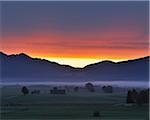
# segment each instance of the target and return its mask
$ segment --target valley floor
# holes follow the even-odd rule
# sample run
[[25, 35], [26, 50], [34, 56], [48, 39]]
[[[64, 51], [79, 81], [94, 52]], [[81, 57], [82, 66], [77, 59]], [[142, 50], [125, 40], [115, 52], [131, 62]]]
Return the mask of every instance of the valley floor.
[[[110, 94], [105, 93], [97, 92], [92, 93], [84, 91], [84, 90], [76, 92], [72, 91], [68, 92], [64, 95], [55, 95], [49, 94], [49, 87], [39, 86], [38, 87], [38, 88], [43, 91], [38, 95], [37, 94], [33, 95], [30, 94], [25, 96], [21, 94], [20, 89], [21, 91], [21, 86], [10, 86], [12, 87], [6, 86], [8, 87], [2, 87], [1, 94], [1, 120], [45, 120], [43, 119], [52, 120], [148, 120], [149, 113], [148, 110], [148, 105], [136, 106], [138, 105], [127, 105], [126, 102], [126, 92], [117, 92]], [[94, 117], [93, 114], [95, 111], [100, 113], [100, 117]], [[32, 86], [29, 88], [34, 89]]]

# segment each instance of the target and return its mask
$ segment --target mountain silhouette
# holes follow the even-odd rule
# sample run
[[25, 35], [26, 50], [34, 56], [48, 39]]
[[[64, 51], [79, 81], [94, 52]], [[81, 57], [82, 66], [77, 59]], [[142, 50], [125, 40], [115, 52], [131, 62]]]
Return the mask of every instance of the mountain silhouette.
[[21, 81], [26, 82], [25, 81], [29, 82], [36, 81], [34, 82], [53, 81], [76, 81], [81, 80], [88, 81], [86, 80], [97, 81], [126, 81], [148, 81], [149, 79], [149, 56], [146, 57], [133, 60], [124, 61], [115, 63], [116, 62], [108, 61], [104, 61], [93, 64], [88, 65], [83, 68], [75, 68], [68, 65], [61, 65], [55, 62], [53, 62], [43, 59], [36, 58], [32, 58], [29, 56], [23, 53], [14, 55], [8, 55], [1, 52], [0, 53], [1, 77], [1, 81], [4, 82], [18, 82], [16, 81], [23, 82]]

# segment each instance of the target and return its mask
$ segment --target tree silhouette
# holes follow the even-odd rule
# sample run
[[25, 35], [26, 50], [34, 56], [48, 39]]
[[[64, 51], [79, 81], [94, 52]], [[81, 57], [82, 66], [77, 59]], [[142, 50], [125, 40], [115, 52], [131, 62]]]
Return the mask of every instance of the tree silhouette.
[[134, 103], [134, 102], [132, 98], [132, 91], [130, 89], [127, 94], [127, 101], [125, 102], [130, 103]]
[[74, 86], [74, 92], [78, 92], [79, 88], [77, 85], [75, 88]]
[[145, 89], [145, 90], [140, 91], [137, 97], [137, 99], [136, 103], [139, 105], [146, 104], [144, 103], [149, 103], [149, 89]]
[[22, 91], [23, 94], [26, 95], [30, 92], [29, 91], [27, 87], [25, 86], [23, 86], [21, 91]]
[[134, 88], [132, 91], [132, 99], [135, 104], [137, 101], [138, 93]]
[[103, 86], [102, 89], [105, 93], [113, 93], [113, 89], [112, 86]]
[[95, 92], [94, 85], [91, 83], [86, 83], [85, 86], [90, 92]]
[[135, 103], [139, 105], [145, 104], [149, 103], [149, 89], [145, 89], [138, 92], [134, 89], [132, 91], [130, 90], [128, 91], [127, 96], [127, 103]]

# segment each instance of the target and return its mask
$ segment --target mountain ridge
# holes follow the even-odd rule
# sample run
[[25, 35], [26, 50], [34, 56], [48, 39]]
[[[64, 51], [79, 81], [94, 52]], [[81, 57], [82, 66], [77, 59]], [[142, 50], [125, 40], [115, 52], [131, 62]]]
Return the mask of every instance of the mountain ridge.
[[38, 58], [34, 58], [24, 53], [14, 54], [8, 55], [3, 52], [0, 51], [0, 57], [3, 56], [11, 57], [14, 56], [15, 57], [20, 56], [33, 59], [36, 60], [36, 59], [43, 60], [49, 62], [59, 64], [57, 65], [67, 66], [77, 69], [81, 69], [86, 67], [90, 65], [98, 64], [105, 63], [109, 63], [116, 64], [117, 62], [117, 64], [121, 63], [130, 62], [143, 59], [150, 59], [150, 56], [146, 56], [139, 58], [131, 59], [122, 61], [116, 62], [109, 60], [105, 60], [90, 64], [87, 65], [81, 68], [70, 66], [71, 65], [60, 64], [56, 62], [51, 61], [46, 59]]
[[33, 58], [23, 53], [18, 54], [8, 55], [2, 52], [0, 52], [1, 71], [1, 75], [2, 81], [7, 81], [2, 79], [29, 79], [27, 80], [33, 79], [37, 79], [34, 81], [38, 81], [40, 80], [44, 81], [61, 80], [97, 80], [101, 81], [102, 80], [106, 81], [113, 80], [127, 80], [134, 81], [132, 80], [143, 81], [148, 81], [149, 79], [149, 59], [150, 57], [148, 56], [141, 58], [125, 61], [118, 62], [108, 61], [108, 60], [92, 64], [90, 64], [82, 68], [75, 68], [71, 66], [67, 65], [63, 65], [43, 59], [35, 58]]

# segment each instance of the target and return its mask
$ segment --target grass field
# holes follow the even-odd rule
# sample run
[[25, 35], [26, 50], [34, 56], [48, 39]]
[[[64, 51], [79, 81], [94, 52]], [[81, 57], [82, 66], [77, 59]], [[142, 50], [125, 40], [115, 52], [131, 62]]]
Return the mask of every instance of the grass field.
[[[126, 93], [120, 93], [116, 92], [112, 94], [101, 93], [99, 92], [92, 93], [84, 91], [74, 92], [73, 91], [69, 92], [65, 95], [53, 95], [49, 94], [49, 87], [43, 86], [38, 86], [38, 87], [41, 91], [42, 92], [38, 95], [32, 95], [30, 94], [25, 96], [21, 94], [20, 89], [21, 91], [21, 86], [6, 86], [8, 87], [3, 87], [1, 90], [1, 119], [4, 120], [10, 120], [14, 119], [21, 120], [45, 120], [43, 119], [52, 120], [105, 120], [148, 120], [148, 105], [139, 106], [135, 105], [126, 105]], [[93, 117], [93, 112], [95, 111], [99, 111], [100, 115], [100, 117]], [[30, 86], [30, 89], [34, 89], [34, 87]]]

